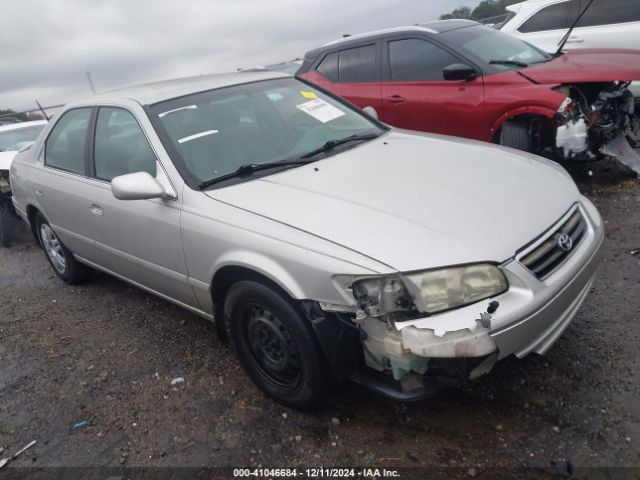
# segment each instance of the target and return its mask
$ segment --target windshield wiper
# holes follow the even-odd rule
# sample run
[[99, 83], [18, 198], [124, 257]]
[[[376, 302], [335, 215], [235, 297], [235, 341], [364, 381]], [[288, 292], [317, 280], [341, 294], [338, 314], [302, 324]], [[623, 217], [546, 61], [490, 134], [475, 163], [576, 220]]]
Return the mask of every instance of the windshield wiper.
[[260, 164], [246, 164], [239, 167], [233, 172], [203, 182], [198, 186], [201, 190], [217, 183], [233, 178], [238, 177], [249, 176], [254, 173], [264, 170], [283, 167], [304, 165], [313, 162], [310, 160], [303, 160], [300, 159], [296, 160], [283, 161]]
[[529, 66], [529, 64], [515, 60], [508, 60], [504, 59], [506, 60], [491, 60], [490, 59], [489, 64], [494, 65], [507, 65], [516, 66], [525, 68]]
[[332, 150], [336, 147], [341, 145], [355, 141], [361, 141], [372, 140], [378, 137], [380, 135], [373, 133], [368, 134], [352, 135], [342, 139], [336, 139], [330, 140], [320, 147], [305, 154], [299, 158], [304, 159], [310, 158], [321, 153], [327, 152]]

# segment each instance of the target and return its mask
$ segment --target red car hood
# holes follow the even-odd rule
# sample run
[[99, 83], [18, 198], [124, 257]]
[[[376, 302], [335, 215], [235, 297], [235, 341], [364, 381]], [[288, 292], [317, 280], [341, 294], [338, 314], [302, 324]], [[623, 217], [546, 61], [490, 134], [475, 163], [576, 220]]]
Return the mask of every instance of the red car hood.
[[520, 70], [520, 73], [536, 83], [548, 84], [594, 82], [627, 81], [640, 80], [640, 50], [598, 49], [583, 49], [570, 51], [551, 61]]

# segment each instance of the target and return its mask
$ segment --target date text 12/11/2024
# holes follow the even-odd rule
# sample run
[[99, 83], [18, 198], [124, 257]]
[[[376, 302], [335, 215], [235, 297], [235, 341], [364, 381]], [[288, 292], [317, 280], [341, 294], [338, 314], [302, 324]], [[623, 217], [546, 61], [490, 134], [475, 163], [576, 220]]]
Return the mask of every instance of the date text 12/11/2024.
[[290, 469], [286, 468], [279, 469], [275, 468], [233, 469], [233, 478], [294, 478], [298, 477], [305, 478], [400, 478], [400, 474], [397, 470], [373, 468], [364, 468], [360, 469], [350, 468], [321, 468]]

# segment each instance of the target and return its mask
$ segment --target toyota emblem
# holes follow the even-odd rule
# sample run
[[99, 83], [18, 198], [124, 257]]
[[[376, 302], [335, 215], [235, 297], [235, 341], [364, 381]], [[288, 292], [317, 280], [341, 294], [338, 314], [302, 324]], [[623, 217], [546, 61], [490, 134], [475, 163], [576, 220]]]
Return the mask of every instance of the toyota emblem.
[[567, 252], [571, 251], [573, 247], [573, 242], [572, 238], [568, 235], [566, 234], [562, 234], [558, 239], [558, 246], [563, 250]]

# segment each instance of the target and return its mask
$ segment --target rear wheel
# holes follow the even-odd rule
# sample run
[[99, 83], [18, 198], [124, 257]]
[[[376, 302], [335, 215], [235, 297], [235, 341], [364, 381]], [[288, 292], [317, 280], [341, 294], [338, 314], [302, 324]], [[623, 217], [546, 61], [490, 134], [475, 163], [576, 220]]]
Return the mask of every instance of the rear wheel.
[[39, 213], [36, 215], [36, 225], [38, 234], [38, 238], [44, 250], [48, 260], [57, 275], [64, 281], [69, 284], [76, 284], [86, 279], [90, 273], [90, 269], [76, 260], [71, 251], [68, 250], [60, 240], [47, 220]]
[[225, 299], [225, 318], [228, 335], [243, 367], [255, 383], [267, 394], [282, 404], [295, 408], [309, 408], [317, 402], [325, 391], [326, 381], [326, 363], [313, 332], [307, 321], [288, 298], [276, 290], [255, 281], [241, 281], [231, 287]]
[[499, 144], [505, 146], [519, 150], [530, 152], [533, 152], [533, 141], [531, 133], [530, 122], [522, 120], [509, 120], [502, 125], [499, 140]]
[[11, 240], [10, 235], [13, 225], [13, 220], [12, 215], [7, 205], [0, 199], [0, 242], [3, 246], [8, 248], [11, 244]]

